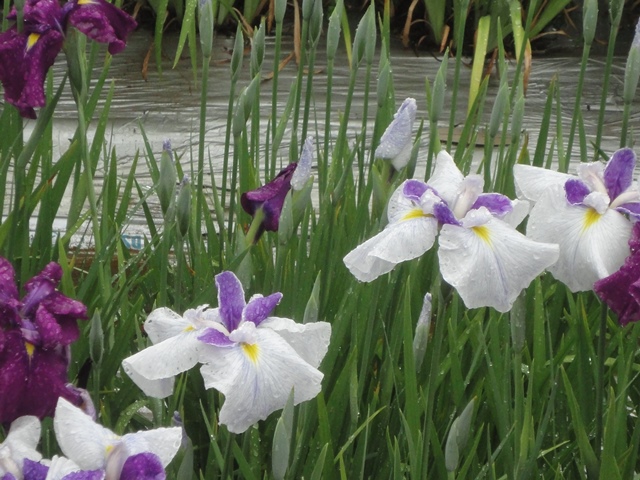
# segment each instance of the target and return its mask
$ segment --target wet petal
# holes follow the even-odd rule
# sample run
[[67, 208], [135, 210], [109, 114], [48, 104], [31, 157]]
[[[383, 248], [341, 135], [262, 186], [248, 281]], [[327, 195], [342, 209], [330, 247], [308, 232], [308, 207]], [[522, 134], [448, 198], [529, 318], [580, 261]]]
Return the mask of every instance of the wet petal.
[[575, 205], [583, 203], [585, 198], [591, 193], [590, 189], [585, 183], [578, 179], [571, 179], [566, 182], [564, 187], [567, 201], [571, 204]]
[[397, 171], [403, 168], [409, 162], [412, 145], [413, 125], [416, 116], [417, 106], [415, 99], [411, 98], [406, 98], [394, 116], [393, 120], [386, 129], [375, 152], [375, 157], [390, 160]]
[[631, 148], [622, 148], [613, 153], [604, 170], [603, 174], [605, 187], [610, 198], [614, 199], [629, 188], [632, 185], [634, 169], [636, 164], [636, 154]]
[[242, 433], [255, 423], [266, 418], [273, 412], [283, 408], [292, 390], [294, 391], [294, 405], [315, 397], [320, 391], [323, 374], [303, 360], [287, 342], [275, 332], [266, 328], [256, 328], [252, 322], [245, 322], [235, 333], [255, 339], [254, 343], [227, 349], [217, 349], [216, 354], [209, 363], [202, 366], [201, 371], [206, 388], [214, 388], [224, 394], [225, 400], [218, 420], [234, 433]]
[[198, 340], [207, 344], [220, 347], [227, 347], [235, 345], [235, 342], [229, 339], [228, 334], [214, 328], [207, 328], [198, 338]]
[[109, 52], [114, 55], [125, 49], [127, 36], [135, 29], [137, 25], [133, 18], [115, 6], [103, 0], [78, 0], [74, 2], [70, 2], [74, 7], [70, 12], [68, 18], [68, 22], [90, 38], [101, 43], [107, 43]]
[[219, 312], [223, 323], [229, 332], [236, 329], [242, 318], [243, 311], [246, 305], [244, 297], [244, 291], [242, 285], [237, 277], [231, 271], [225, 271], [215, 276], [215, 281], [218, 292], [218, 298]]
[[442, 150], [437, 154], [435, 168], [433, 173], [427, 182], [448, 205], [453, 205], [458, 195], [459, 189], [465, 177], [458, 168], [450, 154], [446, 150]]
[[55, 434], [60, 448], [66, 457], [70, 459], [83, 469], [87, 470], [104, 469], [106, 464], [107, 447], [118, 441], [119, 437], [109, 430], [96, 423], [87, 415], [78, 408], [61, 398], [58, 402], [55, 412], [54, 421]]
[[360, 281], [369, 282], [390, 271], [399, 263], [419, 257], [432, 247], [437, 233], [437, 220], [433, 217], [421, 216], [390, 225], [377, 235], [357, 247], [345, 256], [343, 261], [352, 274]]
[[331, 325], [326, 322], [316, 322], [304, 324], [300, 324], [290, 319], [277, 317], [270, 317], [260, 324], [260, 328], [268, 328], [278, 333], [297, 353], [305, 361], [314, 367], [318, 367], [327, 352], [331, 334]]
[[533, 209], [528, 220], [527, 235], [531, 238], [540, 242], [557, 243], [560, 247], [559, 261], [548, 269], [556, 278], [566, 284], [572, 292], [591, 290], [595, 281], [605, 277], [616, 271], [623, 263], [629, 252], [628, 240], [631, 234], [631, 223], [620, 213], [610, 209], [603, 215], [588, 207], [570, 205], [565, 199], [564, 190], [560, 187], [554, 187], [545, 192]]
[[538, 201], [543, 192], [551, 186], [556, 185], [563, 187], [568, 180], [577, 179], [575, 176], [542, 168], [517, 164], [513, 169], [516, 190], [518, 197], [523, 197], [534, 202]]
[[151, 341], [155, 344], [176, 336], [186, 331], [194, 329], [194, 324], [181, 316], [177, 313], [165, 307], [161, 307], [152, 311], [147, 318], [144, 325], [144, 329]]
[[505, 223], [492, 217], [485, 225], [468, 228], [446, 225], [441, 230], [439, 241], [440, 245], [439, 252], [440, 268], [445, 281], [455, 287], [468, 308], [492, 307], [501, 312], [509, 311], [518, 295], [547, 267], [558, 259], [558, 246], [532, 241]]
[[48, 467], [38, 462], [36, 462], [25, 458], [23, 466], [23, 475], [25, 480], [46, 480], [49, 467]]
[[266, 297], [256, 296], [251, 299], [246, 306], [243, 312], [243, 320], [253, 322], [257, 327], [263, 320], [267, 318], [280, 301], [283, 293], [277, 292]]
[[127, 434], [122, 437], [122, 441], [127, 447], [127, 451], [129, 455], [135, 455], [145, 453], [149, 453], [155, 455], [159, 460], [162, 467], [166, 467], [174, 457], [181, 445], [183, 433], [181, 427], [171, 427], [167, 428], [159, 428], [131, 433]]
[[64, 39], [63, 35], [59, 31], [49, 28], [42, 33], [18, 34], [13, 27], [0, 35], [0, 81], [3, 85], [5, 100], [16, 107], [23, 117], [36, 118], [34, 107], [41, 107], [45, 105], [44, 80], [49, 69], [53, 64], [57, 55], [61, 49]]
[[512, 201], [504, 195], [496, 193], [485, 193], [478, 196], [478, 197], [471, 207], [471, 209], [479, 209], [480, 207], [484, 207], [491, 212], [492, 215], [497, 217], [502, 218], [513, 210]]
[[125, 462], [120, 476], [120, 480], [161, 480], [167, 478], [162, 464], [157, 456], [150, 453], [141, 453], [129, 457]]
[[157, 380], [170, 378], [190, 369], [197, 364], [200, 351], [206, 345], [197, 339], [203, 332], [196, 330], [192, 330], [180, 334], [148, 347], [133, 355], [123, 360], [122, 364], [126, 373], [133, 372], [149, 380]]
[[262, 207], [265, 215], [263, 223], [263, 229], [270, 231], [278, 231], [279, 217], [283, 206], [284, 200], [291, 187], [291, 179], [297, 167], [297, 163], [291, 163], [284, 169], [271, 181], [258, 189], [243, 193], [241, 197], [241, 204], [244, 210], [249, 214], [253, 216], [258, 209]]

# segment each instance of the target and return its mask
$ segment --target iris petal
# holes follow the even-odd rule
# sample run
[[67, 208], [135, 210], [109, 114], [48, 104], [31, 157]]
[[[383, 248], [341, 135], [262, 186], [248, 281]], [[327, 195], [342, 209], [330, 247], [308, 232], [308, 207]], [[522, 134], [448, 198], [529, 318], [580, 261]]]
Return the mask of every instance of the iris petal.
[[455, 287], [468, 308], [490, 306], [501, 312], [509, 311], [520, 292], [547, 267], [556, 261], [559, 253], [557, 245], [536, 242], [529, 239], [502, 221], [492, 217], [487, 223], [469, 228], [447, 225], [443, 225], [439, 239], [440, 247], [438, 252], [441, 271], [445, 281]]
[[559, 186], [547, 190], [533, 209], [528, 220], [527, 235], [537, 241], [560, 244], [560, 260], [548, 269], [556, 278], [566, 284], [572, 292], [591, 290], [595, 281], [611, 274], [621, 266], [629, 252], [627, 242], [631, 232], [631, 224], [621, 213], [610, 209], [602, 216], [589, 208], [572, 206], [566, 202], [563, 189]]

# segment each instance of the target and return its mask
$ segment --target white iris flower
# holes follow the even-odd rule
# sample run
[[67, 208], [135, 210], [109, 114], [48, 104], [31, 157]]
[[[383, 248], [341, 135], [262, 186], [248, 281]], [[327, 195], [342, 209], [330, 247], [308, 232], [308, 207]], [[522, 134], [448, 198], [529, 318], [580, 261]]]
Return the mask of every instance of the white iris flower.
[[439, 229], [439, 255], [440, 269], [444, 280], [455, 287], [468, 308], [491, 306], [502, 313], [510, 310], [517, 296], [537, 275], [558, 259], [558, 246], [531, 240], [514, 229], [526, 215], [529, 205], [525, 202], [512, 201], [503, 195], [494, 193], [482, 194], [483, 180], [479, 175], [463, 176], [448, 153], [443, 150], [438, 154], [434, 173], [427, 183], [416, 180], [406, 180], [392, 195], [388, 208], [389, 223], [384, 230], [349, 253], [344, 259], [346, 266], [360, 281], [370, 281], [394, 268], [397, 263], [418, 257], [432, 247]]
[[67, 458], [84, 470], [105, 470], [107, 480], [120, 480], [124, 468], [131, 471], [139, 469], [136, 465], [126, 465], [128, 459], [135, 456], [152, 463], [158, 460], [163, 468], [167, 466], [176, 454], [182, 442], [182, 431], [180, 427], [163, 428], [126, 434], [121, 436], [94, 422], [92, 418], [60, 396], [56, 409], [54, 419], [54, 429], [59, 446]]
[[537, 241], [559, 243], [560, 253], [559, 261], [548, 269], [556, 278], [566, 284], [572, 292], [591, 290], [595, 281], [610, 275], [619, 269], [630, 252], [628, 241], [631, 236], [632, 222], [629, 218], [640, 219], [640, 191], [637, 183], [632, 180], [637, 157], [632, 149], [625, 148], [615, 152], [605, 167], [602, 163], [583, 163], [578, 166], [577, 176], [560, 173], [536, 167], [521, 165], [514, 166], [514, 175], [519, 195], [535, 202], [528, 221], [527, 235]]
[[320, 392], [323, 375], [317, 368], [327, 352], [331, 331], [330, 323], [322, 322], [299, 324], [290, 319], [269, 316], [282, 297], [280, 292], [264, 297], [257, 294], [246, 303], [241, 283], [232, 272], [223, 272], [215, 277], [218, 294], [219, 308], [209, 309], [205, 306], [186, 313], [184, 318], [166, 308], [153, 311], [145, 325], [145, 330], [153, 332], [154, 345], [123, 361], [125, 370], [146, 393], [152, 396], [156, 384], [200, 363], [206, 388], [214, 388], [225, 395], [225, 401], [218, 420], [234, 433], [241, 433], [276, 410], [283, 408], [293, 389], [295, 404], [311, 399]]

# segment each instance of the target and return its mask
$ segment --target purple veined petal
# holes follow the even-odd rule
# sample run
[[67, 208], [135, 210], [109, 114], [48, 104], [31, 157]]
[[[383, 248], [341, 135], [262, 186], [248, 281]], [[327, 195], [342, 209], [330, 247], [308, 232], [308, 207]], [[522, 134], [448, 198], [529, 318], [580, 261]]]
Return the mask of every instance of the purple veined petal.
[[283, 295], [279, 291], [266, 297], [255, 297], [251, 299], [244, 310], [244, 320], [252, 322], [257, 326], [265, 319], [266, 319], [280, 301]]
[[512, 211], [513, 209], [512, 203], [510, 199], [504, 195], [496, 193], [488, 193], [484, 194], [480, 194], [470, 209], [478, 209], [481, 207], [486, 207], [493, 216], [501, 218]]
[[71, 9], [67, 19], [69, 23], [90, 38], [101, 43], [106, 43], [109, 45], [108, 50], [110, 54], [114, 55], [122, 51], [126, 45], [125, 41], [128, 35], [136, 28], [137, 24], [133, 18], [123, 11], [111, 4], [103, 0], [78, 0], [69, 2], [75, 6]]
[[242, 285], [236, 276], [231, 271], [225, 271], [215, 276], [215, 281], [218, 291], [218, 298], [219, 310], [222, 322], [230, 333], [236, 329], [242, 318], [242, 313], [246, 305], [244, 298], [244, 291]]
[[236, 343], [229, 339], [227, 335], [220, 331], [216, 329], [212, 328], [208, 328], [204, 330], [203, 334], [198, 337], [198, 340], [208, 344], [220, 347], [230, 347], [235, 345]]
[[[53, 348], [58, 345], [62, 345], [62, 328], [56, 320], [55, 316], [50, 313], [47, 309], [40, 305], [35, 316], [35, 325], [40, 338], [42, 348]], [[76, 339], [75, 338], [65, 343], [65, 344], [69, 344]]]
[[609, 196], [613, 200], [630, 187], [633, 181], [633, 174], [636, 162], [636, 154], [631, 148], [624, 148], [615, 151], [604, 169], [604, 183]]
[[25, 458], [23, 464], [23, 470], [24, 480], [45, 480], [49, 469], [47, 466], [35, 461]]
[[640, 203], [635, 202], [631, 203], [627, 203], [623, 204], [616, 208], [617, 211], [624, 213], [630, 216], [637, 221], [640, 220]]
[[45, 33], [19, 34], [13, 28], [0, 35], [0, 81], [4, 88], [4, 97], [6, 101], [16, 107], [22, 116], [28, 118], [36, 118], [34, 107], [41, 107], [45, 105], [44, 80], [48, 71], [62, 47], [64, 38], [60, 32], [50, 28]]
[[416, 202], [419, 202], [422, 195], [430, 188], [427, 184], [421, 181], [417, 180], [407, 180], [403, 186], [403, 195], [407, 198]]
[[291, 163], [284, 169], [272, 180], [258, 189], [243, 193], [241, 197], [241, 204], [244, 210], [249, 214], [253, 216], [258, 209], [262, 207], [265, 215], [260, 233], [264, 230], [273, 231], [277, 231], [279, 224], [279, 218], [285, 198], [291, 187], [291, 179], [297, 167], [297, 163]]
[[24, 21], [26, 26], [26, 30], [30, 32], [44, 33], [44, 31], [50, 28], [55, 28], [60, 29], [62, 10], [57, 0], [28, 0], [24, 6]]
[[55, 291], [55, 285], [47, 279], [40, 279], [36, 282], [32, 281], [38, 277], [35, 277], [29, 281], [26, 286], [27, 294], [23, 300], [23, 307], [20, 312], [23, 317], [31, 317], [35, 312], [43, 300]]
[[450, 208], [443, 201], [434, 205], [434, 215], [435, 217], [441, 225], [448, 224], [457, 225], [461, 225], [459, 221], [458, 221]]
[[569, 203], [573, 205], [577, 205], [583, 202], [585, 197], [591, 193], [591, 192], [586, 184], [580, 180], [576, 179], [571, 179], [566, 181], [564, 186], [566, 198]]
[[124, 463], [120, 477], [120, 480], [164, 480], [166, 476], [163, 466], [158, 456], [152, 453], [141, 453], [128, 457]]

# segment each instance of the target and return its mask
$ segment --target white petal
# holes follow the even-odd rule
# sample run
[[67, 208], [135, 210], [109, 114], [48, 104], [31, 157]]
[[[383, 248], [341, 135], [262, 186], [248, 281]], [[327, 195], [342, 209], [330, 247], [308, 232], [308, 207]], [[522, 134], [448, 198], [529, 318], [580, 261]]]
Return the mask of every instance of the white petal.
[[461, 185], [465, 177], [458, 168], [450, 154], [445, 150], [441, 150], [436, 157], [436, 163], [434, 171], [427, 183], [437, 191], [439, 196], [449, 205], [453, 205], [458, 194]]
[[529, 200], [536, 202], [547, 188], [553, 185], [557, 185], [564, 186], [567, 180], [578, 178], [575, 176], [533, 166], [516, 164], [513, 168], [517, 197], [523, 197]]
[[412, 130], [417, 108], [416, 101], [412, 98], [407, 98], [403, 103], [395, 115], [393, 121], [389, 125], [381, 137], [380, 142], [375, 152], [375, 157], [379, 158], [392, 160], [393, 165], [396, 170], [403, 168], [408, 162], [412, 146]]
[[502, 220], [514, 228], [516, 228], [524, 219], [529, 213], [531, 206], [530, 202], [523, 200], [512, 200], [512, 211], [508, 213], [500, 219]]
[[631, 235], [632, 224], [623, 215], [609, 208], [604, 215], [597, 217], [593, 210], [579, 206], [572, 206], [566, 201], [563, 188], [557, 186], [545, 192], [532, 210], [528, 221], [527, 235], [533, 239], [545, 242], [558, 243], [560, 247], [560, 257], [557, 263], [548, 269], [556, 278], [566, 284], [572, 292], [591, 290], [594, 282], [611, 274], [618, 270], [630, 252], [628, 242]]
[[[135, 354], [123, 360], [122, 364], [126, 373], [133, 372], [149, 380], [156, 380], [169, 378], [188, 370], [198, 363], [199, 350], [204, 347], [204, 343], [197, 339], [202, 334], [202, 330], [191, 330], [165, 340], [157, 344], [150, 346]], [[132, 375], [132, 380], [137, 380], [135, 379]]]
[[54, 418], [54, 427], [58, 444], [65, 455], [83, 469], [90, 470], [105, 468], [107, 447], [118, 441], [119, 437], [109, 430], [94, 422], [89, 416], [60, 396], [57, 405]]
[[38, 444], [40, 440], [41, 428], [40, 420], [36, 416], [27, 415], [18, 418], [11, 423], [9, 432], [5, 440], [1, 445], [12, 444], [16, 442], [35, 448]]
[[298, 191], [303, 189], [311, 174], [311, 170], [313, 161], [313, 155], [314, 145], [313, 136], [308, 136], [303, 146], [301, 155], [296, 168], [291, 178], [291, 185], [294, 190]]
[[183, 433], [181, 427], [171, 427], [169, 428], [161, 428], [145, 431], [141, 431], [124, 435], [121, 440], [127, 446], [126, 450], [129, 456], [147, 452], [152, 453], [158, 456], [164, 468], [169, 464], [176, 454], [181, 445]]
[[[214, 388], [224, 394], [225, 401], [220, 413], [220, 423], [226, 425], [231, 432], [238, 433], [243, 432], [256, 422], [264, 419], [273, 412], [284, 407], [292, 389], [294, 390], [294, 404], [314, 398], [320, 391], [323, 374], [303, 360], [287, 342], [275, 332], [267, 328], [258, 328], [253, 333], [257, 340], [255, 345], [216, 349], [216, 356], [211, 358], [211, 362], [202, 366], [201, 371], [206, 388]], [[252, 322], [245, 322], [236, 331], [253, 326]]]
[[327, 352], [331, 334], [331, 325], [326, 322], [318, 322], [303, 324], [298, 323], [288, 318], [269, 317], [258, 325], [258, 329], [263, 328], [269, 328], [275, 331], [308, 363], [314, 367], [318, 367]]
[[390, 271], [399, 263], [419, 257], [432, 247], [437, 233], [437, 221], [432, 217], [423, 216], [388, 225], [384, 230], [374, 237], [366, 241], [344, 257], [344, 263], [354, 276], [360, 281], [369, 282]]
[[142, 391], [146, 395], [155, 398], [165, 398], [169, 396], [173, 393], [175, 380], [174, 376], [167, 378], [151, 380], [137, 373], [129, 364], [125, 365], [123, 362], [123, 366], [127, 374], [131, 379]]
[[163, 307], [154, 310], [150, 313], [145, 322], [144, 328], [151, 341], [155, 344], [179, 334], [193, 325], [177, 313], [167, 308]]
[[51, 461], [47, 475], [45, 480], [63, 480], [66, 475], [76, 472], [80, 471], [81, 469], [76, 463], [69, 459], [65, 457], [54, 455]]
[[444, 225], [440, 234], [440, 241], [439, 257], [441, 270], [444, 280], [455, 287], [468, 308], [490, 306], [501, 312], [509, 311], [520, 292], [529, 285], [531, 281], [558, 258], [558, 246], [532, 241], [504, 222], [492, 217], [488, 223], [470, 229], [453, 225]]

